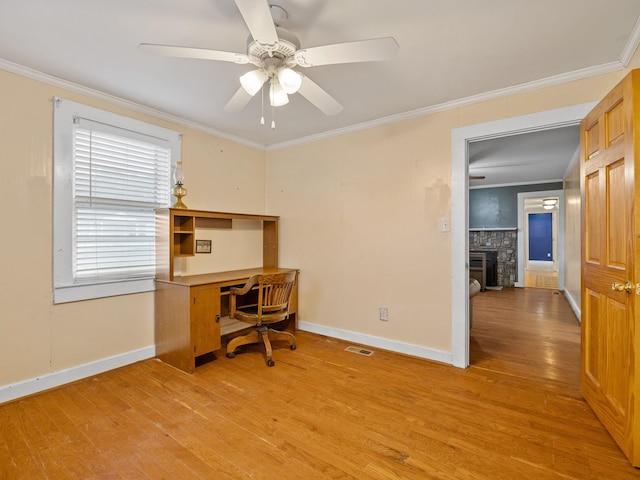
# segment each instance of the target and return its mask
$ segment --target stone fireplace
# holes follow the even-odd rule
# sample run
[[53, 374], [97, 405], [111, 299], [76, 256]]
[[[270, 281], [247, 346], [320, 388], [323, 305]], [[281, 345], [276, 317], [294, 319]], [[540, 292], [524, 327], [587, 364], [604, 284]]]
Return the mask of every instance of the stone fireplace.
[[517, 229], [487, 230], [469, 230], [469, 251], [492, 252], [497, 252], [497, 286], [514, 286], [517, 279]]

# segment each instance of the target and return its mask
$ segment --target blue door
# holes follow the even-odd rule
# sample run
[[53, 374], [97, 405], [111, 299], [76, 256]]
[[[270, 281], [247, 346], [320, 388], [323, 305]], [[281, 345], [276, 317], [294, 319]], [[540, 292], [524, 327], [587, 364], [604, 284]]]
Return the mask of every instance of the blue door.
[[552, 213], [534, 213], [528, 214], [529, 234], [529, 260], [538, 261], [553, 261]]

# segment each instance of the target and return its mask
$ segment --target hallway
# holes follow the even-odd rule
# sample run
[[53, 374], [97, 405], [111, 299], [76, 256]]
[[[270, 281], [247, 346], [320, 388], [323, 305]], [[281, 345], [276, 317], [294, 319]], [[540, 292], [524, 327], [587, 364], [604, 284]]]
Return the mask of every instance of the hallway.
[[539, 288], [558, 289], [558, 270], [555, 262], [540, 262], [530, 261], [525, 263], [525, 279], [524, 286], [527, 287]]
[[554, 289], [558, 289], [558, 275], [557, 271], [531, 270], [525, 270], [525, 287], [539, 288]]
[[470, 333], [470, 362], [472, 367], [504, 373], [522, 378], [546, 380], [565, 383], [573, 389], [579, 389], [580, 373], [580, 325], [563, 294], [554, 290], [537, 288], [504, 288], [503, 290], [482, 292], [473, 298], [473, 327]]

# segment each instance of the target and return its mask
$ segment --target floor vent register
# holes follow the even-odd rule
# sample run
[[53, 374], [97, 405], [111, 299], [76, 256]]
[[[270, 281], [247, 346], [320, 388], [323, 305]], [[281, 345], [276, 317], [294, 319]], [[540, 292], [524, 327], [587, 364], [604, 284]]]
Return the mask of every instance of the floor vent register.
[[345, 350], [352, 353], [355, 353], [366, 356], [371, 356], [375, 352], [360, 347], [354, 346], [348, 346]]

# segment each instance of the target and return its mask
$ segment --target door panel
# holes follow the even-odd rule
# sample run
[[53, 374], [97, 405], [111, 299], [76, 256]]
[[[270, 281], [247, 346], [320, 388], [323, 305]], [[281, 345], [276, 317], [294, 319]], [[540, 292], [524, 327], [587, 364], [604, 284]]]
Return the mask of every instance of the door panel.
[[622, 140], [624, 135], [624, 111], [623, 109], [624, 103], [622, 99], [612, 107], [610, 109], [606, 114], [607, 128], [607, 147], [608, 147], [617, 142]]
[[609, 243], [607, 248], [608, 254], [608, 266], [613, 268], [626, 269], [626, 255], [627, 251], [626, 246], [625, 237], [616, 233], [625, 231], [627, 219], [626, 206], [625, 171], [625, 161], [622, 159], [607, 166], [607, 179], [608, 183], [607, 190], [608, 199], [607, 204], [607, 210], [608, 220], [606, 223], [608, 230], [606, 237]]
[[[614, 350], [607, 350], [605, 353], [605, 365], [608, 365], [612, 374], [607, 376], [609, 382], [605, 389], [613, 407], [615, 408], [618, 415], [623, 416], [627, 414], [629, 394], [628, 381], [628, 376], [630, 371], [629, 358], [629, 333], [628, 329], [623, 327], [626, 321], [627, 315], [626, 307], [625, 303], [616, 302], [610, 299], [607, 305], [608, 310], [607, 315], [608, 324], [605, 329], [605, 335], [611, 337], [607, 339], [607, 344], [614, 344], [619, 347]], [[619, 375], [618, 372], [623, 372], [623, 375]]]
[[582, 366], [581, 385], [583, 395], [600, 420], [633, 464], [640, 465], [640, 389], [636, 371], [640, 340], [635, 334], [639, 324], [636, 304], [638, 297], [636, 285], [640, 280], [636, 259], [638, 243], [636, 239], [640, 229], [640, 198], [636, 199], [636, 182], [635, 175], [640, 132], [634, 118], [640, 118], [640, 103], [636, 98], [636, 90], [640, 95], [640, 72], [634, 71], [609, 93], [581, 123], [581, 189], [583, 193], [582, 330]]
[[585, 132], [583, 136], [584, 147], [586, 152], [586, 159], [590, 159], [598, 153], [600, 146], [600, 127], [598, 121], [596, 120], [587, 128], [585, 128]]
[[600, 194], [600, 183], [599, 172], [597, 171], [587, 176], [585, 180], [585, 203], [584, 208], [586, 215], [584, 222], [586, 235], [585, 242], [585, 249], [586, 261], [595, 264], [600, 264], [601, 250], [600, 246], [601, 235], [597, 227], [604, 221], [599, 202]]
[[207, 286], [191, 287], [191, 335], [195, 356], [199, 356], [213, 351], [220, 348], [221, 344], [219, 319], [220, 307], [219, 302], [220, 294], [219, 287]]
[[584, 336], [584, 340], [582, 346], [584, 354], [582, 370], [589, 380], [596, 388], [600, 388], [601, 378], [600, 368], [604, 363], [602, 359], [604, 352], [601, 331], [601, 325], [599, 311], [600, 295], [596, 292], [592, 290], [587, 290], [584, 299], [582, 313], [583, 317], [589, 318], [589, 322], [582, 327], [588, 330]]

